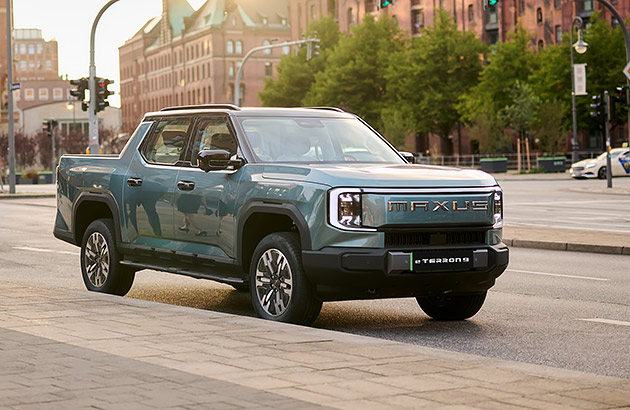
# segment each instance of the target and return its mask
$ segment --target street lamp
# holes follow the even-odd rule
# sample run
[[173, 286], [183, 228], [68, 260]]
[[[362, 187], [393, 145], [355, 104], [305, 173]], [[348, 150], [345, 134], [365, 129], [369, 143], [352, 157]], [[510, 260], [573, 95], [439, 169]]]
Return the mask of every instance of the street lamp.
[[[572, 90], [572, 103], [573, 125], [573, 130], [572, 145], [573, 151], [572, 158], [572, 162], [575, 163], [579, 160], [579, 155], [578, 151], [579, 147], [578, 143], [577, 124], [577, 117], [575, 97], [575, 86], [574, 63], [574, 48], [577, 53], [582, 54], [586, 52], [588, 44], [582, 40], [582, 33], [583, 21], [581, 17], [577, 16], [572, 21], [570, 36], [571, 50], [571, 68]], [[578, 41], [573, 45], [573, 34], [574, 26], [577, 26], [578, 32]]]

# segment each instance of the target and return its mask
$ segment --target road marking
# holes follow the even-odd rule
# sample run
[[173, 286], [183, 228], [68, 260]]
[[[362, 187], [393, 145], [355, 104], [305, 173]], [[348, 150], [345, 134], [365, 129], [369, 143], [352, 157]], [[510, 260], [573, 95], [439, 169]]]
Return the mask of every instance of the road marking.
[[591, 318], [589, 319], [576, 319], [579, 320], [584, 321], [601, 323], [608, 324], [624, 326], [630, 326], [630, 322], [614, 320], [607, 319]]
[[507, 269], [507, 271], [521, 273], [534, 274], [539, 275], [559, 277], [582, 279], [598, 281], [608, 281], [611, 279], [603, 278], [599, 278], [583, 276], [567, 275], [561, 274], [557, 274], [541, 272], [528, 271], [524, 270]]
[[[506, 226], [523, 227], [532, 227], [551, 228], [572, 230], [591, 231], [595, 231], [613, 233], [622, 233], [627, 234], [629, 229], [607, 229], [600, 226], [596, 227], [574, 226], [559, 225], [547, 224], [535, 224], [524, 222], [516, 222], [512, 220], [506, 220], [505, 223]], [[566, 221], [569, 223], [575, 224], [575, 221]]]
[[14, 246], [13, 249], [29, 251], [47, 253], [56, 253], [61, 254], [76, 255], [80, 255], [80, 252], [60, 251], [40, 248], [36, 248], [24, 246]]

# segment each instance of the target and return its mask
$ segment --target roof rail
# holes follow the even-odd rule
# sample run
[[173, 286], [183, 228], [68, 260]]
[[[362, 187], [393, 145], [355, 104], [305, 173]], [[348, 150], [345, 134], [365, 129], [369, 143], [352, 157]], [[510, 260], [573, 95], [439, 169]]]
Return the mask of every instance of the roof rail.
[[238, 106], [231, 104], [202, 104], [198, 105], [175, 106], [163, 108], [159, 111], [175, 111], [179, 110], [200, 109], [220, 109], [237, 110], [241, 110]]
[[326, 110], [340, 112], [345, 112], [343, 109], [336, 107], [316, 106], [318, 107], [305, 107], [311, 109]]

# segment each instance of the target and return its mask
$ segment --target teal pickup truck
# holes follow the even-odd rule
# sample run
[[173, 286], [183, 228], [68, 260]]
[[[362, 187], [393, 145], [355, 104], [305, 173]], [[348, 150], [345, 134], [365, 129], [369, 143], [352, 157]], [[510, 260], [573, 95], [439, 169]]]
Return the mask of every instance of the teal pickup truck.
[[84, 283], [89, 290], [125, 296], [131, 287], [137, 270], [150, 269], [219, 281], [250, 292], [255, 311], [261, 318], [308, 325], [318, 317], [323, 301], [401, 297], [415, 297], [424, 312], [437, 320], [461, 320], [474, 316], [483, 305], [487, 291], [508, 265], [508, 248], [502, 243], [503, 203], [502, 191], [493, 177], [484, 172], [413, 164], [359, 117], [334, 108], [241, 108], [230, 105], [171, 107], [146, 115], [119, 156], [63, 155], [58, 166], [57, 211], [54, 229], [55, 237], [81, 247], [81, 267]]

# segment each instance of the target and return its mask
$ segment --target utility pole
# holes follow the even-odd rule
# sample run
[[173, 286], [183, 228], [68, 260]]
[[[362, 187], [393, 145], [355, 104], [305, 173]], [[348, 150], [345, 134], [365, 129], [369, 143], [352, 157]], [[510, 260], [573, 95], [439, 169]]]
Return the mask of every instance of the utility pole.
[[243, 68], [246, 62], [252, 54], [258, 51], [294, 45], [299, 45], [306, 44], [308, 48], [307, 51], [307, 60], [319, 55], [319, 44], [320, 40], [316, 38], [307, 38], [309, 39], [299, 40], [277, 44], [267, 45], [256, 47], [250, 50], [244, 57], [237, 72], [234, 88], [234, 104], [238, 106], [240, 98], [240, 85]]
[[9, 182], [9, 194], [16, 194], [15, 179], [15, 147], [14, 124], [13, 98], [12, 83], [13, 82], [12, 75], [13, 58], [12, 55], [12, 19], [11, 0], [6, 0], [7, 34], [7, 83], [8, 105], [8, 128], [9, 162]]
[[89, 88], [90, 93], [89, 110], [89, 152], [92, 154], [96, 154], [100, 153], [100, 148], [98, 130], [97, 101], [96, 90], [96, 79], [95, 56], [95, 52], [94, 48], [96, 27], [103, 13], [113, 4], [120, 0], [110, 0], [98, 13], [93, 23], [91, 32], [90, 43]]
[[610, 130], [610, 97], [608, 91], [604, 91], [604, 102], [605, 124], [606, 148], [606, 159], [607, 187], [612, 189], [612, 180], [611, 157], [611, 153]]

